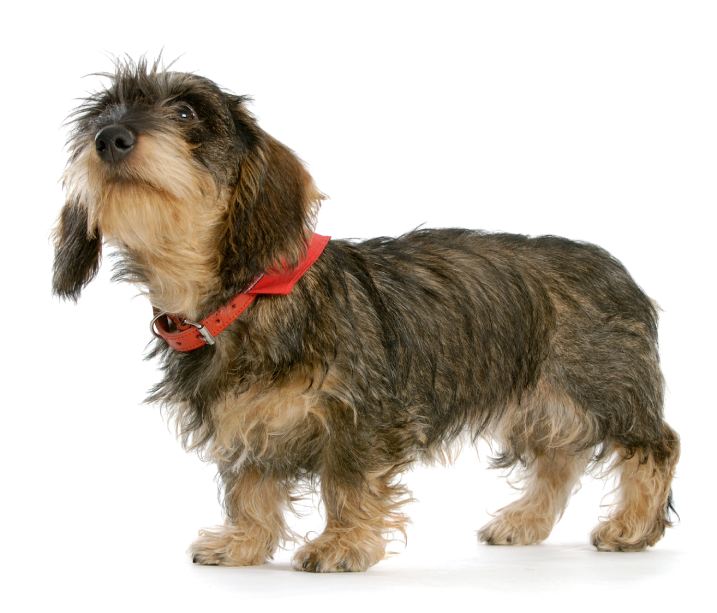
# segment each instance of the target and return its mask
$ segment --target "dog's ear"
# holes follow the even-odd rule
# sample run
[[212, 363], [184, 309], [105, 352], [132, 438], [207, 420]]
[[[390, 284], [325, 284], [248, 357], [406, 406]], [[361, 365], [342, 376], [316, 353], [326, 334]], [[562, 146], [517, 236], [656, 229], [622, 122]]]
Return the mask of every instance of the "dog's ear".
[[54, 232], [55, 246], [55, 256], [53, 268], [53, 292], [63, 298], [68, 298], [76, 301], [81, 291], [94, 277], [99, 269], [102, 240], [98, 230], [92, 228], [88, 221], [87, 209], [74, 201], [69, 201], [63, 208]]
[[315, 187], [312, 179], [300, 160], [291, 150], [259, 128], [253, 118], [243, 107], [243, 99], [239, 99], [233, 113], [236, 129], [239, 172], [236, 187], [229, 206], [222, 250], [222, 275], [226, 281], [241, 279], [245, 281], [281, 262], [290, 266], [296, 264], [304, 255], [318, 205], [323, 196]]

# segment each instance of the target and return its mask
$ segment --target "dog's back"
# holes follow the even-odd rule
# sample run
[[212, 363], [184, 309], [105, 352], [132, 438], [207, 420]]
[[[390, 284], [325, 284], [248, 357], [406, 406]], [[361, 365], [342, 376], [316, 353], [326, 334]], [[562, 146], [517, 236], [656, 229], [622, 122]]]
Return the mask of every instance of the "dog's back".
[[658, 366], [656, 310], [618, 261], [599, 247], [556, 237], [529, 238], [521, 235], [485, 233], [459, 229], [419, 230], [395, 239], [375, 239], [356, 244], [333, 240], [319, 268], [327, 294], [346, 306], [346, 318], [364, 315], [361, 344], [346, 339], [344, 351], [355, 354], [353, 362], [384, 371], [385, 399], [394, 398], [403, 406], [425, 407], [431, 426], [428, 438], [432, 443], [453, 436], [469, 422], [476, 433], [499, 417], [510, 404], [523, 402], [539, 386], [549, 385], [572, 399], [596, 424], [596, 446], [608, 436], [620, 437], [627, 446], [651, 441], [651, 424], [661, 416], [661, 379]]

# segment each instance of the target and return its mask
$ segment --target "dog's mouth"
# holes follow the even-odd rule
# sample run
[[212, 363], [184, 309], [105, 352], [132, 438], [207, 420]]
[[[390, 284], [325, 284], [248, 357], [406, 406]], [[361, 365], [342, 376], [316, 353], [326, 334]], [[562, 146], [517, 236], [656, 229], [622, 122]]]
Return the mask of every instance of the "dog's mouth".
[[[224, 200], [212, 175], [199, 165], [192, 155], [191, 146], [177, 134], [170, 131], [136, 132], [115, 124], [101, 128], [93, 137], [87, 139], [66, 170], [63, 181], [72, 199], [80, 203], [87, 209], [90, 226], [99, 228], [106, 237], [115, 236], [133, 238], [138, 227], [154, 227], [160, 234], [173, 224], [180, 213], [189, 219], [199, 210], [210, 213], [223, 208]], [[135, 228], [131, 233], [128, 226]]]
[[161, 194], [167, 191], [161, 184], [158, 179], [143, 172], [141, 167], [131, 158], [108, 164], [96, 159], [94, 154], [88, 169], [94, 180], [95, 192], [101, 198], [111, 193], [116, 194], [141, 191], [145, 193], [154, 192]]
[[147, 177], [139, 176], [132, 172], [130, 167], [113, 169], [110, 175], [105, 177], [103, 182], [104, 192], [106, 193], [111, 191], [118, 192], [125, 190], [142, 191], [146, 193], [155, 193], [159, 196], [170, 196], [170, 192], [166, 188]]
[[149, 135], [137, 133], [123, 126], [113, 124], [102, 129], [95, 135], [94, 146], [89, 146], [88, 169], [102, 191], [122, 189], [149, 190], [161, 193], [169, 191], [166, 182], [166, 176], [169, 170], [167, 161], [161, 159], [155, 138]]

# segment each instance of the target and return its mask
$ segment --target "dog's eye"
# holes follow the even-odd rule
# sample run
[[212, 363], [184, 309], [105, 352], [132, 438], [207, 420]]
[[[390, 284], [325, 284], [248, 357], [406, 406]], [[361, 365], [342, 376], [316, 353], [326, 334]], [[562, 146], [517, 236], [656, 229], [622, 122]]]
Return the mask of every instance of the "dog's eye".
[[188, 121], [197, 119], [197, 115], [195, 111], [189, 104], [185, 103], [180, 103], [176, 108], [176, 115], [179, 120], [184, 121]]

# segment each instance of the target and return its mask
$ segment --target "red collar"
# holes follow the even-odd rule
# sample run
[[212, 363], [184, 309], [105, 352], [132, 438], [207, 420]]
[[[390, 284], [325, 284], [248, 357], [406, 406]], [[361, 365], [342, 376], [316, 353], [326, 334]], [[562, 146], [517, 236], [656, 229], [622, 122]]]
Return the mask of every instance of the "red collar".
[[155, 311], [155, 316], [151, 323], [152, 332], [165, 340], [170, 347], [181, 352], [188, 352], [206, 345], [214, 345], [215, 337], [240, 316], [251, 304], [257, 295], [265, 294], [276, 295], [288, 295], [296, 283], [316, 261], [323, 251], [331, 237], [313, 234], [304, 258], [295, 268], [265, 272], [246, 289], [232, 298], [229, 302], [199, 322], [195, 322], [179, 316]]

